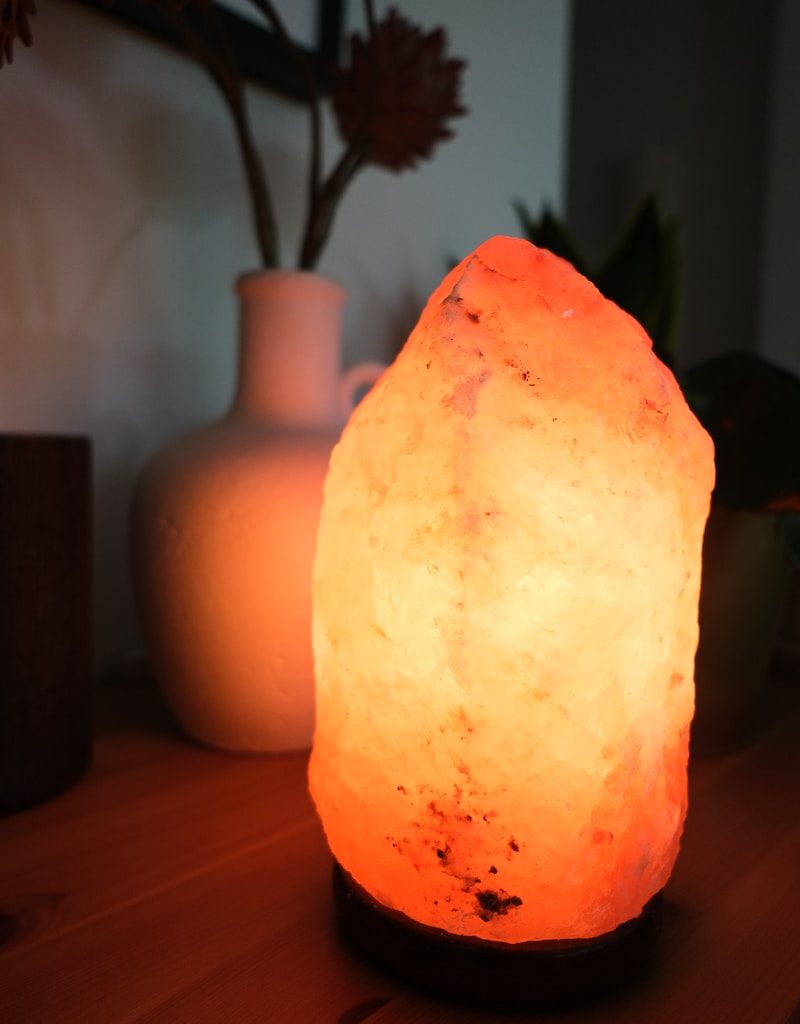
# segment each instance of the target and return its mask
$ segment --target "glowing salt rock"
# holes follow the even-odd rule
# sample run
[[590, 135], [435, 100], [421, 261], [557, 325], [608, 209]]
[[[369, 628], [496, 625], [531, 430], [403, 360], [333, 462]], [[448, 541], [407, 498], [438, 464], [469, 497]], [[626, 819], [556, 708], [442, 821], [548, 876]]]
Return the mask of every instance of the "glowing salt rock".
[[508, 942], [597, 936], [636, 916], [667, 880], [676, 858], [687, 804], [686, 774], [703, 532], [713, 481], [713, 447], [641, 328], [564, 261], [521, 240], [490, 239], [450, 273], [435, 291], [398, 359], [358, 407], [333, 455], [326, 487], [315, 569], [314, 645], [317, 681], [317, 727], [310, 769], [311, 788], [332, 852], [343, 867], [378, 903], [448, 932]]

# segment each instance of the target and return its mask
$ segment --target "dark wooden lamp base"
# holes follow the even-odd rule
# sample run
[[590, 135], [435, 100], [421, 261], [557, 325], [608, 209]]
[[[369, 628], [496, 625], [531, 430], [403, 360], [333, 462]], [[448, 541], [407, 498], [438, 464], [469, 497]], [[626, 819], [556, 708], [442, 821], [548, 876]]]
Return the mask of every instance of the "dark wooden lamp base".
[[500, 1006], [528, 1006], [576, 1002], [633, 983], [652, 960], [658, 938], [661, 898], [659, 893], [648, 903], [638, 917], [595, 939], [533, 942], [512, 944], [456, 935], [418, 923], [403, 914], [381, 906], [336, 863], [334, 868], [333, 886], [340, 927], [347, 941], [363, 956], [405, 980], [442, 995], [464, 1001]]

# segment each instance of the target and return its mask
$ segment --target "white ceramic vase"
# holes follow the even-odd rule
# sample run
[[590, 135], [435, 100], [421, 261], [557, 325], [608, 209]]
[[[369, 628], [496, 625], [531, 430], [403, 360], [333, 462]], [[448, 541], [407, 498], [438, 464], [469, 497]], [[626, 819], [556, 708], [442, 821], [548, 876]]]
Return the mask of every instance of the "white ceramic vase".
[[329, 279], [310, 273], [272, 271], [245, 275], [236, 282], [240, 305], [240, 348], [237, 390], [231, 411], [219, 421], [183, 437], [160, 452], [144, 472], [135, 495], [133, 515], [133, 569], [138, 604], [155, 674], [175, 715], [189, 734], [213, 746], [245, 751], [277, 751], [310, 747], [314, 716], [310, 583], [323, 484], [329, 457], [359, 385], [372, 383], [383, 367], [364, 363], [340, 374], [340, 338], [345, 292]]

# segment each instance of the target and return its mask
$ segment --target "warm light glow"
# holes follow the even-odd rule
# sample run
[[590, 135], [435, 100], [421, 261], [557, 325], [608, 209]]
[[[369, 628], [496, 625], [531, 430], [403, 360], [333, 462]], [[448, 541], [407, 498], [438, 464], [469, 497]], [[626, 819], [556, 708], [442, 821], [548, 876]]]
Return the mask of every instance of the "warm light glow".
[[702, 538], [713, 480], [713, 448], [640, 326], [563, 261], [518, 239], [492, 238], [454, 269], [435, 291], [400, 356], [355, 412], [333, 457], [326, 485], [315, 571], [314, 645], [317, 680], [317, 728], [310, 770], [311, 787], [334, 856], [381, 904], [451, 932], [507, 942], [596, 936], [635, 916], [667, 880], [677, 854], [684, 816]]

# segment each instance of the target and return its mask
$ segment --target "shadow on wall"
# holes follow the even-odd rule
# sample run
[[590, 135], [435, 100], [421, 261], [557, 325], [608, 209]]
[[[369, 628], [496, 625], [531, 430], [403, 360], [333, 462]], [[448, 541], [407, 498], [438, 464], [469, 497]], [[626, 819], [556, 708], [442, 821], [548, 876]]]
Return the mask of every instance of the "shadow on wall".
[[[108, 670], [116, 653], [139, 645], [132, 617], [126, 538], [129, 496], [138, 469], [162, 439], [223, 408], [233, 371], [234, 304], [229, 283], [245, 252], [252, 251], [235, 150], [220, 102], [197, 69], [180, 59], [165, 62], [157, 47], [143, 46], [136, 37], [65, 5], [37, 18], [35, 46], [2, 71], [5, 146], [0, 168], [2, 243], [0, 250], [0, 428], [16, 432], [80, 433], [92, 437], [94, 451], [96, 652], [98, 668]], [[154, 80], [163, 80], [156, 96]]]

